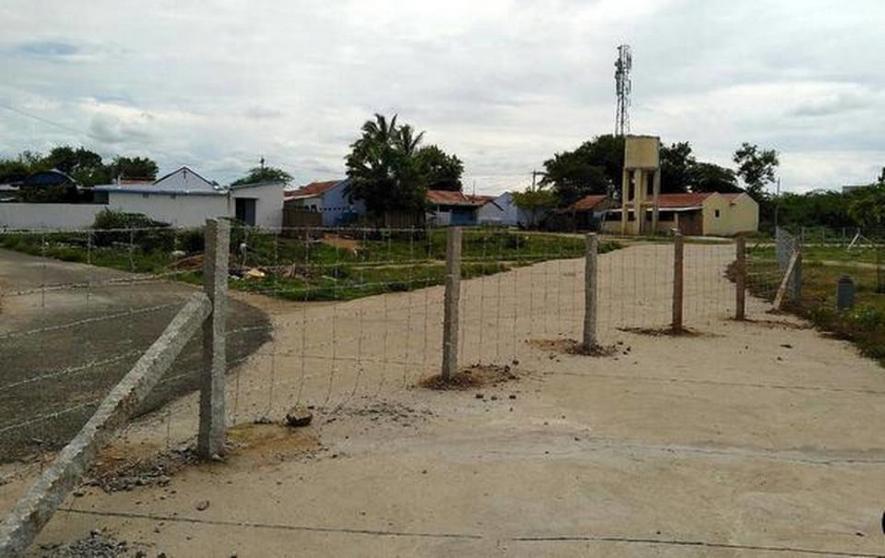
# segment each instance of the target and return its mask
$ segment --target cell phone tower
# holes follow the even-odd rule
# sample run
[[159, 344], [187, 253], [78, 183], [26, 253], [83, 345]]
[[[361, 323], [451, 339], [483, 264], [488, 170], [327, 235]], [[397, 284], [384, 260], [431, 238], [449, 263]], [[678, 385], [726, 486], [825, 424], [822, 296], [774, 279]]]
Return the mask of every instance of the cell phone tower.
[[615, 127], [615, 136], [623, 136], [630, 132], [630, 123], [628, 110], [631, 104], [630, 97], [632, 90], [632, 86], [630, 76], [630, 72], [632, 68], [632, 55], [630, 45], [621, 45], [617, 47], [618, 53], [618, 58], [615, 63], [616, 73], [615, 71], [617, 102], [617, 109]]

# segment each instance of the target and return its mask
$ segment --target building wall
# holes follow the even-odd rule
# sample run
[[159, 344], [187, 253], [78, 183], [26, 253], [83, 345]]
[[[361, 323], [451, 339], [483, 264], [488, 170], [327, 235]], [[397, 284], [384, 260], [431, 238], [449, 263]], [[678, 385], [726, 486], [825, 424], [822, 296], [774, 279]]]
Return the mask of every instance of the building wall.
[[352, 203], [348, 198], [347, 193], [348, 180], [343, 180], [330, 189], [323, 193], [321, 210], [323, 214], [323, 226], [330, 227], [340, 226], [349, 223], [356, 216], [364, 216], [366, 213], [365, 203], [360, 200], [356, 200]]
[[97, 214], [109, 206], [102, 204], [64, 204], [42, 203], [0, 203], [0, 229], [45, 229], [66, 230], [85, 229], [92, 225]]
[[227, 216], [235, 217], [235, 199], [239, 198], [256, 199], [256, 207], [255, 226], [262, 228], [278, 229], [282, 226], [284, 195], [284, 183], [272, 183], [231, 190], [227, 204]]
[[142, 213], [155, 220], [179, 227], [202, 227], [207, 219], [232, 216], [233, 202], [229, 212], [227, 195], [181, 195], [153, 193], [148, 194], [109, 192], [109, 202], [107, 207], [113, 210], [134, 213]]
[[[755, 232], [758, 228], [758, 205], [750, 196], [743, 194], [731, 200], [721, 195], [716, 194], [708, 197], [703, 203], [703, 234], [709, 236], [731, 236], [744, 232]], [[715, 215], [718, 209], [720, 216]]]
[[517, 226], [520, 222], [520, 209], [514, 204], [511, 192], [506, 192], [493, 200], [494, 201], [481, 206], [477, 211], [477, 219], [480, 224], [498, 224], [506, 226]]

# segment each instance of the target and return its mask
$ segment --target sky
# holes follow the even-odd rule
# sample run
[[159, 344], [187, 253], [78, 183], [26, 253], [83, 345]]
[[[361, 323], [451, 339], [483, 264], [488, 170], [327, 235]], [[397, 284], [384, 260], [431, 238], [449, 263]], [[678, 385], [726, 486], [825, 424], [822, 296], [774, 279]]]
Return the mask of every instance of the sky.
[[344, 159], [363, 122], [375, 113], [394, 114], [425, 133], [425, 143], [436, 144], [465, 161], [464, 190], [491, 193], [522, 188], [554, 153], [572, 149], [594, 136], [613, 132], [615, 111], [614, 61], [618, 44], [630, 44], [633, 52], [631, 132], [661, 136], [663, 142], [690, 141], [698, 159], [731, 166], [731, 153], [745, 141], [780, 152], [782, 190], [797, 192], [873, 181], [885, 163], [885, 0], [456, 0], [438, 1], [336, 0], [74, 1], [2, 0], [0, 8], [0, 156], [12, 156], [23, 150], [46, 152], [57, 144], [84, 145], [104, 155], [149, 155], [167, 172], [184, 165], [223, 183], [240, 177], [262, 157], [293, 175], [295, 184], [345, 177]]

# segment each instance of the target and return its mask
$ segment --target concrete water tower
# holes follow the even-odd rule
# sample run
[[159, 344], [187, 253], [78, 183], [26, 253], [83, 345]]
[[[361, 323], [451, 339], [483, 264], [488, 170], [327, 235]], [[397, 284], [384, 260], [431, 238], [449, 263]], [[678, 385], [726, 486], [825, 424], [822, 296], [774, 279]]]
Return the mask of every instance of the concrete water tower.
[[660, 193], [660, 138], [656, 136], [636, 135], [626, 135], [625, 140], [625, 151], [621, 198], [622, 205], [621, 224], [621, 234], [653, 234], [657, 231], [658, 215], [658, 200]]

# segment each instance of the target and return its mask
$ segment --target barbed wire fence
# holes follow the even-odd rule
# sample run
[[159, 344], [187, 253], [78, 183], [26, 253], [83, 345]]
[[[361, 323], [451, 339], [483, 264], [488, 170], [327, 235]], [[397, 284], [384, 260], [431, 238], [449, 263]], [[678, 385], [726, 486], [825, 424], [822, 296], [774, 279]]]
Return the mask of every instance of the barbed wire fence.
[[[267, 230], [234, 225], [230, 234], [230, 261], [226, 278], [232, 293], [224, 337], [227, 346], [226, 425], [279, 420], [293, 407], [303, 407], [317, 414], [317, 427], [397, 398], [442, 371], [446, 311], [448, 269], [451, 273], [450, 229], [416, 228], [304, 227]], [[0, 386], [0, 444], [7, 459], [33, 458], [42, 466], [42, 452], [60, 447], [76, 434], [102, 400], [151, 344], [200, 283], [206, 243], [202, 229], [135, 228], [79, 231], [17, 231], [0, 233], [0, 247], [37, 257], [24, 260], [30, 285], [2, 291], [7, 312], [0, 328], [0, 352], [18, 359]], [[507, 368], [537, 356], [536, 346], [548, 348], [565, 341], [577, 348], [586, 336], [585, 302], [588, 285], [596, 288], [595, 335], [600, 344], [612, 343], [625, 331], [658, 333], [674, 328], [702, 328], [736, 315], [735, 262], [743, 244], [731, 242], [683, 242], [683, 238], [631, 241], [629, 247], [607, 239], [594, 243], [594, 278], [585, 276], [591, 243], [581, 236], [482, 227], [462, 229], [457, 306], [457, 370], [481, 367]], [[151, 437], [163, 441], [167, 449], [192, 443], [201, 424], [194, 393], [205, 370], [198, 333], [158, 384], [139, 412], [154, 411], [147, 422]]]

